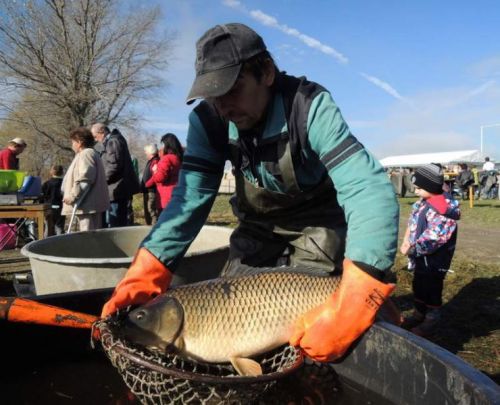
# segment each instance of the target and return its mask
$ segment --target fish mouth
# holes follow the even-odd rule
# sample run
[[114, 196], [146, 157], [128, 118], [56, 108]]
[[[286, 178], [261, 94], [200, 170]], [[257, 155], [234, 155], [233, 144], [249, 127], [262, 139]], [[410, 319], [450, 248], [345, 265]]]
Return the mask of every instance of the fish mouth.
[[160, 338], [157, 334], [141, 328], [133, 324], [128, 325], [123, 325], [120, 331], [120, 337], [127, 341], [127, 345], [131, 343], [150, 352], [165, 355], [173, 355], [180, 354], [181, 350], [175, 344], [180, 333], [176, 336], [172, 342], [168, 342]]
[[156, 299], [135, 310], [124, 319], [120, 326], [120, 336], [131, 343], [151, 351], [164, 353], [172, 353], [179, 352], [179, 346], [175, 343], [182, 343], [182, 334], [184, 322], [184, 311], [182, 306], [176, 298], [168, 297], [165, 299]]
[[166, 349], [167, 344], [163, 341], [154, 333], [140, 327], [132, 323], [124, 323], [120, 329], [120, 337], [128, 342], [144, 347], [151, 351], [162, 351]]

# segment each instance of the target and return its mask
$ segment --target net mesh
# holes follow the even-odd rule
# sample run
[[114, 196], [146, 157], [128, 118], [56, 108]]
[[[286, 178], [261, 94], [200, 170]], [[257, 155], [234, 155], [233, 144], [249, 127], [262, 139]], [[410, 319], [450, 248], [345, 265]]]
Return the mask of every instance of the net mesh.
[[246, 404], [254, 402], [280, 379], [296, 371], [303, 364], [303, 357], [299, 350], [287, 345], [254, 359], [261, 364], [263, 375], [255, 377], [239, 376], [231, 364], [216, 364], [199, 362], [179, 355], [151, 352], [120, 337], [120, 318], [116, 317], [98, 321], [94, 326], [98, 331], [102, 348], [133, 394], [144, 404]]

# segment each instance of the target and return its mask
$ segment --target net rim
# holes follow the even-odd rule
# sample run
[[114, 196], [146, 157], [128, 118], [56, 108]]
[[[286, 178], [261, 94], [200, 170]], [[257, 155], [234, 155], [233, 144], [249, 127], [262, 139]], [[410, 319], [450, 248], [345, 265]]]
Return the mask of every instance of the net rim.
[[[183, 379], [195, 382], [214, 384], [252, 384], [270, 382], [283, 378], [296, 371], [303, 365], [305, 360], [304, 355], [300, 349], [287, 345], [282, 345], [282, 352], [288, 349], [294, 350], [296, 358], [294, 362], [288, 367], [280, 371], [275, 371], [257, 376], [242, 376], [238, 375], [218, 376], [196, 372], [185, 371], [176, 367], [166, 367], [152, 360], [142, 357], [134, 352], [121, 341], [113, 338], [113, 333], [110, 327], [104, 319], [95, 323], [93, 327], [99, 330], [99, 340], [104, 351], [107, 352], [108, 358], [112, 351], [117, 355], [125, 358], [137, 365], [167, 376], [178, 379]], [[188, 359], [188, 360], [197, 362], [196, 360]], [[110, 344], [106, 343], [105, 340], [109, 342]]]
[[206, 374], [190, 372], [178, 369], [173, 367], [167, 368], [147, 359], [145, 359], [131, 352], [125, 347], [115, 345], [108, 350], [114, 351], [138, 365], [148, 368], [156, 372], [169, 376], [173, 378], [184, 379], [191, 381], [214, 384], [249, 384], [273, 381], [283, 378], [299, 369], [304, 363], [304, 355], [296, 349], [297, 355], [295, 362], [284, 370], [269, 373], [258, 376], [214, 376]]

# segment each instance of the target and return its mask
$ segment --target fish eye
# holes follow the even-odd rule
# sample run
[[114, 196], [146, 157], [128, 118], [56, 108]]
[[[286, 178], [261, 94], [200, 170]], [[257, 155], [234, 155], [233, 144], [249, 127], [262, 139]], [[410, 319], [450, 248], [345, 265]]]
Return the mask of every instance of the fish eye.
[[146, 315], [145, 311], [141, 310], [142, 311], [138, 311], [136, 315], [136, 319], [139, 320], [140, 320], [146, 316]]

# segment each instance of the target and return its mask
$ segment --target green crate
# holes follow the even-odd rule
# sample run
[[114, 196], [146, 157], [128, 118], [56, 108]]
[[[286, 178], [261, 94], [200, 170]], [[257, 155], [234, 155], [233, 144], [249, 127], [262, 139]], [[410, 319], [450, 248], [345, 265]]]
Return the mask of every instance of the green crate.
[[22, 187], [24, 179], [27, 173], [23, 171], [11, 170], [0, 170], [0, 193], [10, 193], [18, 191]]

